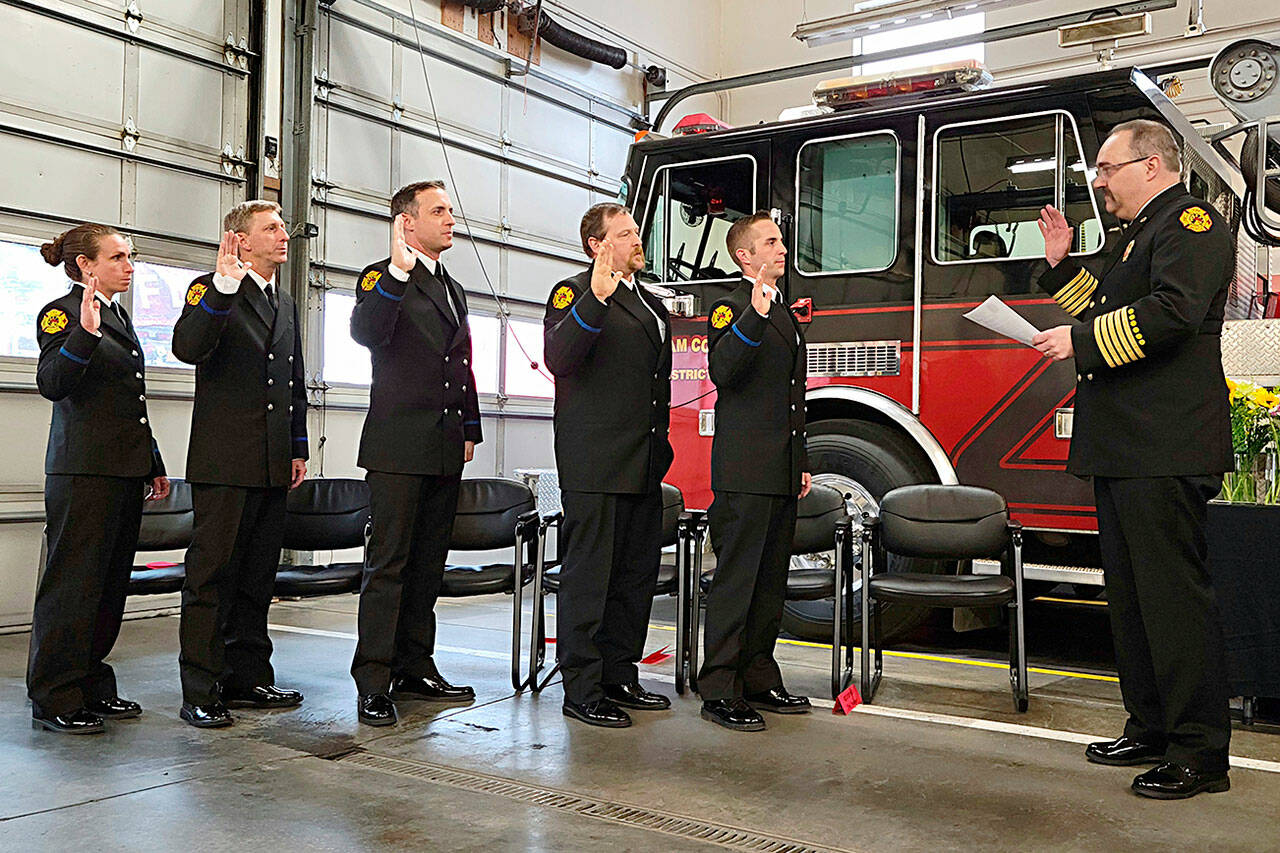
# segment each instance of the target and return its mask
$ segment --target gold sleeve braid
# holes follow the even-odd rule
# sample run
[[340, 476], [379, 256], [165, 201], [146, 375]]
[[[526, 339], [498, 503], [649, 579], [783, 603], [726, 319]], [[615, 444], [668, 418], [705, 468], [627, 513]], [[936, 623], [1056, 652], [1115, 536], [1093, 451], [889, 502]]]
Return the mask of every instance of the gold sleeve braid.
[[1053, 298], [1072, 316], [1078, 316], [1088, 305], [1091, 297], [1099, 284], [1098, 279], [1085, 269], [1081, 269], [1064, 287], [1055, 294]]
[[1134, 310], [1127, 306], [1094, 318], [1093, 333], [1099, 349], [1108, 366], [1113, 368], [1136, 361], [1146, 356], [1143, 350], [1145, 340], [1137, 323]]

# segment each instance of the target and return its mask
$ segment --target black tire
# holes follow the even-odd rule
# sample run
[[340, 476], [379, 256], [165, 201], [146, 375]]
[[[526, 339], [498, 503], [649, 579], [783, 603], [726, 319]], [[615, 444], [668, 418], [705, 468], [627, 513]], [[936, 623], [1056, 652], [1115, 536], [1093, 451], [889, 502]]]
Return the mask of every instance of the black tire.
[[[823, 420], [808, 426], [807, 452], [812, 475], [833, 474], [854, 480], [877, 504], [885, 493], [899, 486], [937, 481], [936, 474], [919, 449], [899, 432], [882, 424], [852, 420]], [[785, 602], [781, 624], [783, 631], [805, 640], [830, 643], [832, 636], [833, 599]], [[883, 642], [888, 643], [913, 629], [928, 617], [929, 610], [885, 603], [882, 610]], [[941, 573], [948, 565], [942, 561], [890, 557], [890, 571]], [[854, 601], [854, 623], [849, 627], [855, 637], [861, 635], [861, 602]]]

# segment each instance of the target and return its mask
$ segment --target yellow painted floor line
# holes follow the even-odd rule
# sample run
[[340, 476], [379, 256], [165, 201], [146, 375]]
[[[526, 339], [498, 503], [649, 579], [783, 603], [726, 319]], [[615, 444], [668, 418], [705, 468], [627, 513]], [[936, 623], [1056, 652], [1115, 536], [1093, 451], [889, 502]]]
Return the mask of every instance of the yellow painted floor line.
[[1039, 596], [1031, 600], [1034, 602], [1047, 602], [1069, 604], [1079, 604], [1102, 607], [1106, 607], [1108, 603], [1104, 600], [1088, 599], [1073, 599], [1045, 596]]
[[[882, 653], [887, 657], [921, 660], [943, 663], [1002, 669], [1008, 669], [1008, 662], [980, 660], [902, 651], [887, 650]], [[1118, 677], [1082, 672], [1036, 667], [1029, 667], [1029, 672], [1053, 676], [1099, 681], [1118, 684]], [[831, 650], [831, 644], [785, 639], [778, 639], [778, 643], [793, 646]], [[675, 626], [651, 624], [651, 629], [675, 632]], [[861, 651], [856, 646], [855, 651]]]

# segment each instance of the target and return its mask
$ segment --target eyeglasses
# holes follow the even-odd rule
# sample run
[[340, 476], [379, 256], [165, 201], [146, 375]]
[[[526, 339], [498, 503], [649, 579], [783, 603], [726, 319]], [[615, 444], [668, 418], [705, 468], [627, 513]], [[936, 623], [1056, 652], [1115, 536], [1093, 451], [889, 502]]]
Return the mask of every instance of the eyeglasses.
[[1153, 155], [1147, 155], [1119, 163], [1113, 164], [1097, 164], [1094, 170], [1097, 175], [1108, 180], [1117, 172], [1125, 166], [1150, 159]]

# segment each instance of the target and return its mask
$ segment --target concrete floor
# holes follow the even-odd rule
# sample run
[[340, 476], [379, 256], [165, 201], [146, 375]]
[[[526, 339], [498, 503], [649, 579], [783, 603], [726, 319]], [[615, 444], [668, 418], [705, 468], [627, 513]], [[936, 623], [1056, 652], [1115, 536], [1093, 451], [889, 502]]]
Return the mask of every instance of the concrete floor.
[[[620, 731], [597, 730], [563, 719], [557, 685], [540, 695], [514, 695], [509, 683], [509, 597], [441, 602], [439, 667], [453, 682], [475, 685], [479, 701], [463, 708], [400, 702], [401, 722], [395, 728], [373, 729], [356, 724], [354, 688], [346, 671], [354, 645], [356, 597], [342, 596], [272, 606], [278, 682], [307, 694], [301, 709], [279, 712], [239, 711], [233, 728], [201, 732], [178, 721], [177, 618], [163, 617], [127, 622], [113, 657], [124, 695], [145, 705], [142, 718], [110, 724], [106, 735], [72, 738], [31, 730], [23, 680], [28, 635], [0, 636], [0, 850], [223, 850], [264, 841], [274, 850], [557, 851], [809, 850], [1068, 849], [1276, 849], [1280, 844], [1280, 735], [1237, 729], [1231, 751], [1263, 769], [1233, 769], [1233, 791], [1174, 804], [1143, 800], [1127, 791], [1134, 770], [1087, 765], [1080, 742], [1117, 733], [1124, 718], [1114, 680], [1033, 673], [1030, 713], [1014, 714], [1003, 664], [892, 655], [875, 705], [845, 718], [822, 708], [805, 717], [769, 717], [765, 734], [731, 733], [699, 719], [696, 697], [678, 697], [671, 712], [635, 714], [636, 726]], [[785, 642], [778, 653], [791, 690], [827, 699], [829, 650]], [[671, 645], [670, 602], [657, 603], [648, 649]], [[674, 697], [670, 663], [643, 668], [647, 684]]]

